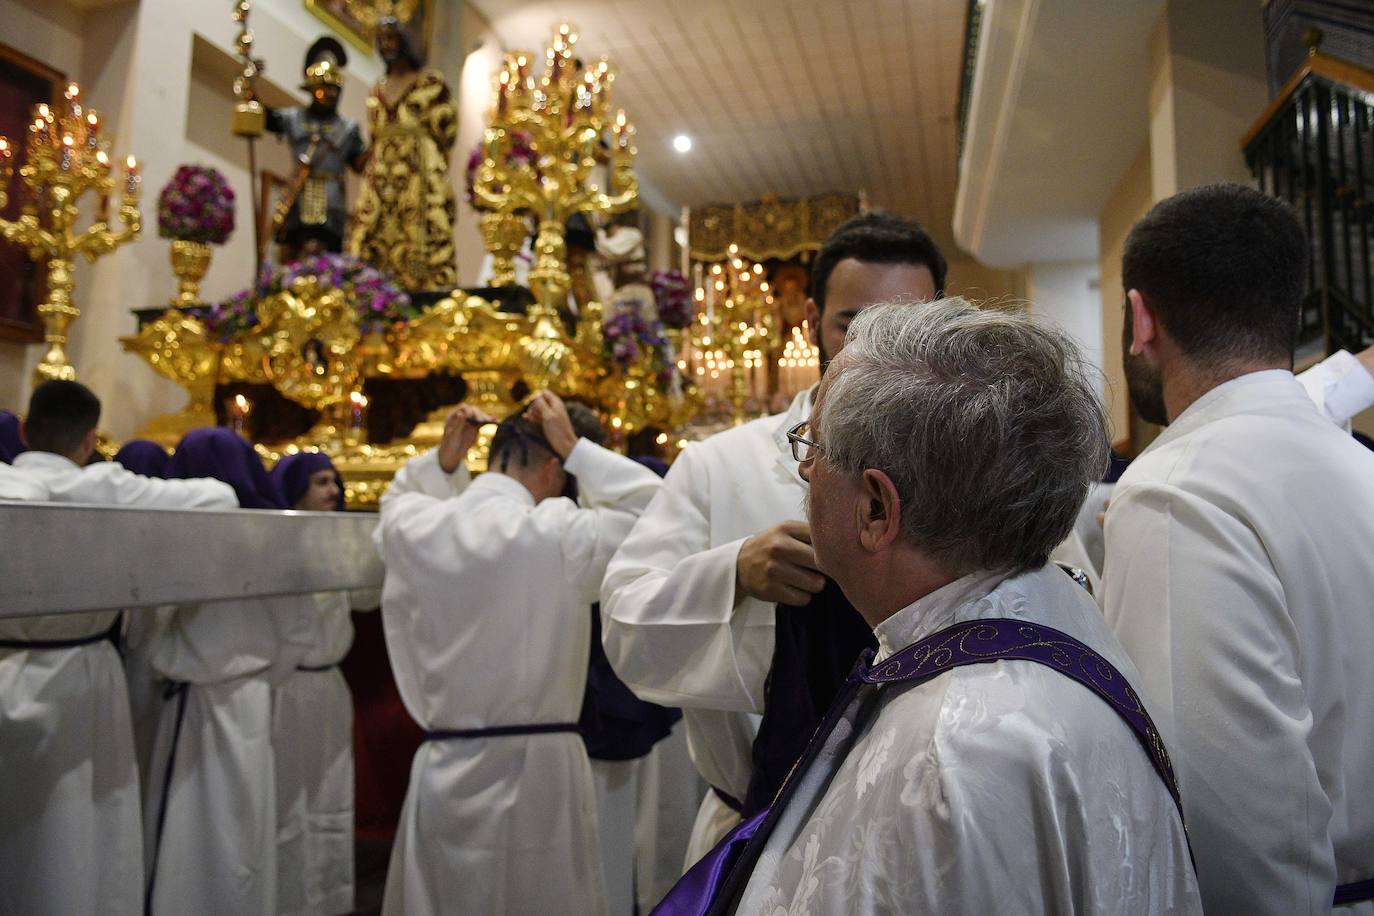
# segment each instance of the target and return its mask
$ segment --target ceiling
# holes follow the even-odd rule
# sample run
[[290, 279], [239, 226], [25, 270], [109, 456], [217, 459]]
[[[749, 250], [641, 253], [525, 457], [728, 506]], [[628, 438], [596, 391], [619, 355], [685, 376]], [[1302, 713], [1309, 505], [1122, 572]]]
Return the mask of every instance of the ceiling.
[[[752, 200], [771, 192], [788, 198], [828, 191], [866, 192], [869, 204], [918, 218], [940, 241], [949, 243], [955, 185], [955, 121], [967, 0], [695, 0], [528, 0], [471, 0], [507, 48], [542, 50], [558, 22], [567, 21], [579, 31], [578, 51], [588, 60], [607, 53], [617, 71], [613, 103], [626, 109], [637, 130], [637, 171], [671, 207]], [[691, 153], [675, 153], [672, 138], [687, 133], [694, 143]]]

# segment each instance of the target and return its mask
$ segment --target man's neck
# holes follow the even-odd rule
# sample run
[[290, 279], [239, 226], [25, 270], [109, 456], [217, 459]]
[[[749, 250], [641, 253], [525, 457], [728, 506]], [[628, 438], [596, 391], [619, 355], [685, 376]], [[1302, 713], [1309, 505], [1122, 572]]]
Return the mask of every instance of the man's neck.
[[960, 578], [959, 574], [948, 571], [925, 555], [911, 548], [898, 548], [903, 555], [895, 558], [881, 569], [868, 571], [845, 589], [846, 594], [869, 626], [874, 628], [927, 595]]
[[1216, 366], [1202, 367], [1191, 359], [1185, 357], [1177, 359], [1177, 369], [1164, 373], [1163, 390], [1165, 410], [1169, 421], [1173, 422], [1191, 405], [1211, 390], [1236, 378], [1260, 371], [1292, 368], [1287, 362], [1273, 362], [1258, 360], [1222, 363]]

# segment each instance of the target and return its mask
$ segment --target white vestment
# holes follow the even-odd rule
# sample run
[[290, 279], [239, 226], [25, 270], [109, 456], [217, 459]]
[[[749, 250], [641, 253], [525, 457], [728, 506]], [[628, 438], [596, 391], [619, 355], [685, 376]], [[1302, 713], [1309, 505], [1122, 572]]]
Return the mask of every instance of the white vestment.
[[219, 601], [158, 611], [160, 627], [148, 640], [149, 663], [159, 676], [182, 687], [164, 702], [153, 749], [144, 814], [144, 835], [152, 881], [151, 912], [158, 916], [184, 913], [275, 916], [277, 904], [275, 764], [272, 728], [273, 685], [283, 682], [318, 641], [318, 611], [314, 603], [294, 596]]
[[[1183, 825], [1169, 790], [1132, 730], [1107, 701], [1061, 672], [1027, 660], [1001, 660], [955, 668], [914, 687], [882, 686], [856, 731], [852, 716], [841, 722], [796, 788], [751, 875], [739, 914], [842, 914], [1201, 913]], [[1105, 657], [1134, 685], [1139, 676], [1106, 626], [1090, 597], [1054, 565], [1017, 575], [974, 573], [918, 600], [878, 626], [879, 660], [953, 623], [982, 618], [1010, 618], [1045, 624], [1075, 637]]]
[[1319, 414], [1288, 371], [1250, 373], [1218, 386], [1194, 402], [1131, 464], [1118, 485], [1106, 517], [1105, 616], [1142, 672], [1140, 688], [1175, 759], [1207, 908], [1218, 913], [1329, 913], [1335, 884], [1374, 877], [1374, 663], [1374, 455]]
[[276, 779], [277, 912], [283, 916], [313, 915], [322, 916], [351, 912], [354, 906], [354, 768], [352, 738], [353, 713], [352, 696], [338, 666], [348, 652], [354, 636], [348, 592], [325, 592], [302, 598], [319, 616], [319, 640], [305, 655], [298, 668], [276, 686], [273, 698], [272, 729]]
[[[382, 606], [385, 633], [399, 691], [412, 718], [427, 731], [576, 723], [586, 686], [591, 605], [610, 557], [659, 486], [659, 478], [642, 466], [582, 439], [564, 463], [576, 480], [585, 509], [562, 497], [535, 503], [528, 489], [508, 476], [491, 472], [469, 483], [465, 470], [446, 476], [432, 451], [402, 468], [383, 500], [376, 538], [386, 569]], [[584, 744], [573, 732], [427, 740], [416, 753], [388, 876], [383, 912], [411, 916], [430, 914], [602, 913], [606, 910], [592, 780]]]
[[[745, 595], [736, 603], [736, 562], [743, 540], [785, 521], [804, 519], [805, 487], [784, 434], [810, 412], [809, 391], [798, 395], [785, 413], [762, 418], [688, 445], [673, 463], [662, 488], [610, 564], [602, 590], [603, 645], [616, 673], [641, 699], [683, 708], [691, 758], [706, 782], [738, 800], [744, 799], [752, 773], [752, 745], [764, 703], [764, 687], [774, 648], [775, 605]], [[689, 864], [708, 851], [740, 818], [713, 792], [706, 793], [688, 852]]]
[[[110, 641], [103, 640], [71, 649], [0, 648], [0, 913], [140, 913], [143, 900], [143, 857], [138, 779], [125, 678], [119, 655]], [[238, 503], [232, 487], [213, 480], [166, 481], [133, 475], [118, 464], [104, 463], [82, 468], [62, 456], [32, 450], [16, 457], [13, 468], [0, 466], [11, 481], [27, 480], [50, 501], [166, 508], [235, 508]], [[79, 639], [109, 632], [119, 618], [116, 611], [0, 620], [0, 640], [30, 641]], [[60, 532], [54, 532], [55, 549], [60, 548]]]

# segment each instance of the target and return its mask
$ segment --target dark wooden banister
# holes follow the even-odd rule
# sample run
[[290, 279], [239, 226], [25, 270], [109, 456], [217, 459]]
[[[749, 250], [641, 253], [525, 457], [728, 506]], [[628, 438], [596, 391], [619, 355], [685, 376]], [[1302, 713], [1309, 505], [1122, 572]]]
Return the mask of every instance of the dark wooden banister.
[[1307, 77], [1316, 76], [1337, 84], [1361, 91], [1374, 93], [1374, 72], [1344, 60], [1324, 54], [1314, 49], [1290, 78], [1283, 88], [1249, 129], [1240, 142], [1241, 149], [1246, 149], [1264, 131]]

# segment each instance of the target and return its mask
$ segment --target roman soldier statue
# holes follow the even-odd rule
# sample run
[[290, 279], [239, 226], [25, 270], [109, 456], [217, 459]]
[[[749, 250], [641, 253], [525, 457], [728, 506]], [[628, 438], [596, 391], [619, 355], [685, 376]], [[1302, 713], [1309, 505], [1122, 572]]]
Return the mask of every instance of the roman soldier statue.
[[283, 137], [290, 146], [297, 165], [284, 194], [271, 214], [271, 234], [280, 246], [280, 259], [283, 263], [324, 252], [341, 252], [348, 210], [345, 191], [345, 168], [361, 173], [366, 159], [366, 147], [358, 124], [337, 113], [347, 58], [342, 44], [332, 37], [322, 37], [312, 44], [305, 57], [303, 89], [309, 92], [312, 100], [305, 106], [286, 109], [267, 109], [266, 129]]

